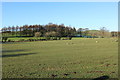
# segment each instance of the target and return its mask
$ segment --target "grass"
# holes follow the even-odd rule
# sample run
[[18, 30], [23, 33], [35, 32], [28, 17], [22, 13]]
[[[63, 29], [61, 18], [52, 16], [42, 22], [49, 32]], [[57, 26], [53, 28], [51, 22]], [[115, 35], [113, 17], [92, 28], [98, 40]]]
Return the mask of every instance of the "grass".
[[[113, 38], [100, 39], [98, 38], [94, 39], [86, 38], [77, 39], [75, 38], [72, 40], [65, 40], [51, 41], [47, 41], [27, 42], [21, 42], [7, 43], [2, 45], [3, 47], [3, 70], [3, 78], [54, 78], [52, 77], [59, 78], [94, 78], [99, 77], [104, 75], [108, 75], [111, 78], [117, 78], [118, 74], [118, 42], [115, 42]], [[95, 42], [98, 41], [97, 43]]]

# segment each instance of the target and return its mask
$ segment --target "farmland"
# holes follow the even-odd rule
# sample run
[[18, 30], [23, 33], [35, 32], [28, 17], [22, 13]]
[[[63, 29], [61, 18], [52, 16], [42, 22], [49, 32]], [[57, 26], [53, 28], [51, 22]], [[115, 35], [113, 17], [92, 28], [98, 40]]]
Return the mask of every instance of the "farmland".
[[3, 60], [2, 58], [3, 64], [3, 74], [3, 78], [93, 78], [105, 75], [107, 75], [111, 78], [117, 78], [118, 74], [118, 42], [115, 42], [116, 38], [94, 38], [96, 39], [88, 38], [74, 38], [71, 40], [62, 40], [46, 41], [26, 42], [14, 42], [6, 43], [2, 44], [3, 53]]

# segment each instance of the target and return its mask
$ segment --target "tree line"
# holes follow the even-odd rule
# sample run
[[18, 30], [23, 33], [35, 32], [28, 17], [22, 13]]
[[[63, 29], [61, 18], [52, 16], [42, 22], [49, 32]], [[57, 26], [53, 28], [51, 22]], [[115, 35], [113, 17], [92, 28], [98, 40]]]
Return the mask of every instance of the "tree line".
[[57, 37], [61, 38], [59, 37], [73, 37], [79, 35], [79, 37], [102, 37], [100, 38], [109, 37], [118, 37], [118, 32], [110, 32], [104, 27], [100, 28], [100, 30], [89, 30], [89, 28], [79, 28], [77, 31], [75, 27], [67, 26], [66, 26], [63, 24], [58, 25], [58, 24], [49, 23], [45, 25], [31, 25], [15, 26], [11, 26], [13, 27], [7, 26], [9, 27], [4, 27], [1, 29], [2, 33], [2, 36], [7, 36], [7, 37], [11, 36], [22, 37], [28, 36], [27, 37], [31, 36], [30, 37], [36, 36], [37, 37], [48, 37], [48, 38], [52, 37], [56, 38]]
[[48, 23], [50, 24], [42, 25], [30, 25], [16, 26], [17, 27], [13, 26], [12, 27], [8, 26], [10, 27], [5, 27], [1, 29], [3, 37], [4, 36], [11, 36], [9, 35], [14, 36], [20, 36], [18, 37], [25, 36], [35, 36], [35, 33], [38, 32], [39, 32], [40, 36], [50, 36], [65, 37], [71, 37], [75, 35], [76, 29], [68, 26], [63, 25], [65, 24], [56, 25], [58, 24]]

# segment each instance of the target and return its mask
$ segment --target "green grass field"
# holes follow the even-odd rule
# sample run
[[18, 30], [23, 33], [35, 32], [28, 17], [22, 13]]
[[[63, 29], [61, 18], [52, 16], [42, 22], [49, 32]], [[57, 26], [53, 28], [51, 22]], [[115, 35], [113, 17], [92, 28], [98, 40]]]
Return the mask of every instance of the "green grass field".
[[[118, 74], [118, 42], [115, 42], [115, 39], [111, 38], [101, 39], [97, 38], [96, 39], [84, 38], [80, 38], [82, 39], [77, 38], [77, 39], [68, 40], [48, 41], [25, 42], [20, 42], [8, 43], [2, 44], [3, 52], [3, 60], [2, 58], [3, 64], [2, 68], [3, 72], [3, 78], [54, 78], [52, 77], [59, 78], [95, 78], [100, 76], [107, 75], [111, 78], [117, 78]], [[98, 41], [97, 43], [95, 42]]]

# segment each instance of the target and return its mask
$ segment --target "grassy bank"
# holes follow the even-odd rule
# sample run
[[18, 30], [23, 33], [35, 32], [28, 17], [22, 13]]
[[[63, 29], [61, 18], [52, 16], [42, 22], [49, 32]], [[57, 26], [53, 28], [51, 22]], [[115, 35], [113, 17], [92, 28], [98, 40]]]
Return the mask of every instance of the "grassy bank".
[[51, 41], [47, 41], [27, 42], [21, 42], [7, 43], [3, 44], [3, 78], [49, 78], [55, 77], [56, 78], [93, 78], [105, 75], [107, 75], [111, 78], [116, 78], [118, 74], [117, 72], [118, 66], [118, 42], [115, 42], [115, 39], [111, 38], [106, 39], [104, 38], [98, 38], [94, 39], [90, 38], [80, 38], [82, 39], [76, 38], [78, 39], [74, 38], [71, 40], [65, 40]]

